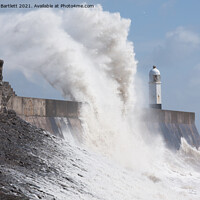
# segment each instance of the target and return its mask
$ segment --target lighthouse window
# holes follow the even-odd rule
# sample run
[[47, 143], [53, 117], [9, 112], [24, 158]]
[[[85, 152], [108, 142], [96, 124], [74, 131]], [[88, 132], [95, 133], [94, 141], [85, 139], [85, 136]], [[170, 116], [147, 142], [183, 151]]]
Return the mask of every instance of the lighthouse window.
[[154, 82], [156, 82], [160, 81], [160, 76], [158, 75], [154, 75]]

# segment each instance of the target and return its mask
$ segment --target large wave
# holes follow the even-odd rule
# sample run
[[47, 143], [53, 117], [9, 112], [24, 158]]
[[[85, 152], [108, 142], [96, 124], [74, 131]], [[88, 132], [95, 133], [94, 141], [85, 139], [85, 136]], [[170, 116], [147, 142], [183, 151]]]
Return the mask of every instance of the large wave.
[[[58, 89], [62, 93], [65, 98], [77, 101], [83, 102], [80, 119], [82, 120], [84, 131], [84, 144], [88, 147], [109, 157], [120, 163], [124, 166], [134, 171], [136, 178], [133, 182], [136, 188], [132, 188], [135, 192], [137, 197], [142, 196], [148, 197], [151, 194], [152, 199], [171, 199], [177, 197], [188, 199], [190, 195], [184, 181], [191, 181], [194, 175], [199, 177], [198, 172], [192, 170], [193, 168], [183, 166], [184, 160], [182, 157], [172, 153], [166, 149], [161, 139], [148, 131], [142, 124], [140, 120], [140, 116], [141, 112], [138, 108], [139, 101], [137, 88], [136, 77], [137, 62], [135, 58], [133, 43], [127, 40], [128, 33], [130, 25], [130, 20], [121, 18], [119, 13], [111, 13], [103, 11], [101, 6], [97, 6], [93, 9], [73, 9], [65, 11], [41, 10], [24, 13], [5, 13], [0, 15], [0, 24], [1, 28], [0, 37], [0, 54], [6, 61], [9, 69], [16, 68], [21, 71], [29, 78], [35, 79], [31, 72], [38, 72], [54, 87]], [[190, 194], [195, 198], [198, 194], [195, 187], [196, 194]], [[199, 181], [195, 180], [194, 183], [199, 186]], [[127, 193], [128, 192], [125, 187], [122, 192]], [[179, 193], [185, 191], [185, 196]], [[184, 151], [180, 151], [182, 156]], [[143, 180], [144, 176], [148, 179]]]

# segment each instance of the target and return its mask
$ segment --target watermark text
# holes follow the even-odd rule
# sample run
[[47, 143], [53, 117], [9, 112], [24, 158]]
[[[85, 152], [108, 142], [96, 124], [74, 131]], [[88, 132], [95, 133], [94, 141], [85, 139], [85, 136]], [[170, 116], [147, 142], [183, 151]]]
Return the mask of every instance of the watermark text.
[[94, 8], [95, 6], [96, 5], [86, 4], [66, 4], [62, 3], [58, 4], [48, 4], [50, 3], [44, 4], [35, 4], [23, 3], [19, 4], [21, 3], [14, 4], [8, 3], [10, 4], [1, 3], [0, 5], [0, 9], [31, 9], [48, 8], [55, 8], [59, 9], [58, 8], [62, 9], [77, 8]]

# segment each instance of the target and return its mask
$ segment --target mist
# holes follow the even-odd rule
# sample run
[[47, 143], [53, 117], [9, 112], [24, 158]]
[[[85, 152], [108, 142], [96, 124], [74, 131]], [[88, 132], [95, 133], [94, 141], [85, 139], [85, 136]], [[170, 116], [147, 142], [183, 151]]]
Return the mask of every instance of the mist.
[[[22, 71], [28, 79], [34, 81], [39, 74], [55, 88], [59, 90], [65, 99], [73, 100], [86, 103], [82, 108], [81, 113], [81, 119], [85, 127], [84, 140], [85, 144], [91, 147], [95, 150], [111, 157], [127, 166], [132, 165], [137, 158], [139, 164], [143, 159], [141, 157], [153, 158], [154, 154], [149, 154], [150, 150], [145, 147], [142, 137], [142, 132], [148, 131], [141, 128], [139, 120], [140, 115], [138, 111], [134, 115], [134, 111], [140, 103], [140, 96], [136, 86], [136, 80], [137, 62], [135, 58], [133, 43], [127, 40], [131, 20], [121, 18], [120, 13], [111, 13], [103, 11], [102, 7], [99, 5], [92, 9], [72, 9], [65, 11], [43, 10], [39, 10], [21, 14], [16, 13], [8, 14], [1, 14], [0, 19], [0, 24], [3, 28], [0, 34], [1, 39], [0, 44], [0, 55], [7, 61], [7, 66], [10, 70], [15, 69]], [[137, 153], [133, 156], [136, 151], [141, 153], [141, 155]]]
[[[184, 164], [185, 160], [166, 149], [162, 140], [156, 133], [150, 133], [141, 120], [143, 114], [140, 108], [142, 97], [142, 92], [137, 89], [142, 88], [138, 83], [140, 82], [136, 76], [137, 68], [137, 60], [135, 59], [134, 44], [127, 39], [131, 21], [127, 19], [122, 18], [119, 13], [111, 13], [103, 11], [102, 7], [99, 5], [92, 9], [73, 9], [65, 11], [43, 10], [42, 9], [25, 13], [6, 13], [0, 14], [0, 25], [2, 28], [0, 34], [0, 55], [6, 62], [6, 67], [10, 70], [16, 69], [20, 71], [30, 80], [35, 81], [35, 77], [40, 75], [53, 87], [60, 91], [65, 99], [82, 102], [80, 117], [84, 131], [83, 134], [83, 145], [92, 152], [102, 155], [111, 160], [112, 165], [119, 164], [134, 173], [133, 179], [129, 180], [126, 175], [124, 183], [125, 187], [127, 180], [131, 187], [134, 183], [135, 188], [123, 189], [119, 192], [125, 193], [129, 195], [134, 193], [138, 198], [142, 196], [144, 200], [151, 195], [151, 199], [169, 199], [176, 198], [187, 199], [187, 195], [185, 196], [179, 192], [185, 190], [185, 183], [191, 180], [196, 174], [188, 164], [187, 168]], [[121, 179], [115, 179], [115, 174], [110, 173], [113, 168], [107, 165], [103, 168], [106, 173], [105, 177], [96, 171], [101, 180], [106, 177], [115, 182], [121, 184]], [[183, 146], [181, 152], [181, 156], [187, 152], [188, 146], [183, 141]], [[191, 150], [192, 155], [199, 155], [199, 151]], [[129, 172], [123, 169], [118, 173], [123, 175]], [[194, 185], [198, 188], [199, 183], [197, 179]], [[192, 171], [191, 175], [188, 175], [188, 169]], [[96, 161], [100, 167], [101, 165], [100, 161]], [[91, 177], [87, 178], [88, 185]], [[95, 185], [97, 190], [100, 185]], [[106, 174], [112, 174], [111, 178]], [[181, 173], [185, 176], [183, 180]], [[113, 188], [111, 183], [109, 187]]]

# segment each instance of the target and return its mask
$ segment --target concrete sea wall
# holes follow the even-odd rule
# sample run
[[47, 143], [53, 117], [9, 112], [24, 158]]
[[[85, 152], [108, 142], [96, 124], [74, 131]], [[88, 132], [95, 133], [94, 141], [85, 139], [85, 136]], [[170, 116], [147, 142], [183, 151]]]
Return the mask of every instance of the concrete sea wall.
[[[79, 111], [81, 103], [76, 102], [55, 100], [34, 98], [21, 97], [17, 96], [12, 96], [8, 104], [8, 108], [15, 110], [18, 116], [39, 128], [42, 128], [57, 136], [64, 138], [66, 134], [70, 134], [74, 137], [80, 140], [83, 132], [82, 124], [79, 118]], [[153, 133], [157, 133], [162, 135], [165, 140], [167, 145], [172, 148], [179, 149], [181, 141], [181, 137], [185, 138], [187, 142], [193, 146], [198, 147], [200, 146], [200, 136], [196, 128], [195, 123], [195, 113], [155, 109], [146, 109], [144, 113], [143, 120], [146, 127]]]
[[148, 109], [147, 111], [146, 109], [146, 114], [144, 120], [147, 127], [151, 132], [157, 132], [162, 135], [167, 145], [168, 146], [175, 149], [179, 149], [181, 142], [181, 137], [185, 138], [188, 143], [193, 146], [198, 148], [200, 145], [200, 136], [196, 127], [195, 122], [195, 113], [189, 112], [184, 112], [167, 110], [153, 109]]
[[15, 110], [18, 115], [30, 116], [49, 117], [78, 117], [79, 113], [79, 107], [80, 103], [76, 102], [69, 101], [55, 100], [49, 99], [31, 98], [27, 97], [13, 96], [8, 103], [8, 107], [14, 110]]
[[53, 134], [63, 138], [65, 137], [65, 134], [71, 134], [81, 141], [81, 135], [82, 129], [81, 122], [78, 117], [79, 115], [79, 111], [80, 103], [76, 102], [56, 100], [47, 99], [33, 98], [23, 97], [17, 96], [13, 96], [8, 103], [8, 108], [16, 111], [17, 115], [26, 121], [40, 128], [44, 129]]

